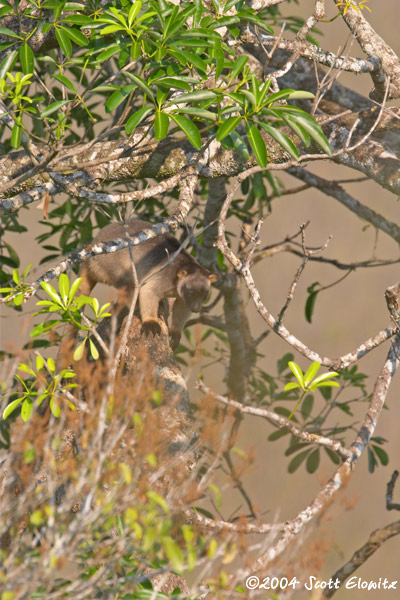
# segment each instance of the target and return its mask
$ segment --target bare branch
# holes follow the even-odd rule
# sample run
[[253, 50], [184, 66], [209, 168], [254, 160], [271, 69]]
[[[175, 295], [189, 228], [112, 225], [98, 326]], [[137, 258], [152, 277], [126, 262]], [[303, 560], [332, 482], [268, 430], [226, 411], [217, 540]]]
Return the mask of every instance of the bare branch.
[[[335, 581], [335, 585], [330, 589], [325, 589], [322, 596], [324, 598], [331, 598], [344, 583], [348, 577], [367, 561], [369, 557], [373, 555], [388, 539], [400, 534], [400, 519], [390, 524], [383, 528], [377, 529], [371, 533], [367, 542], [353, 554], [352, 558], [342, 567], [331, 576], [331, 579]], [[382, 586], [382, 590], [388, 587], [386, 586]]]
[[229, 208], [233, 200], [234, 195], [241, 181], [243, 175], [236, 177], [236, 181], [226, 199], [222, 208], [219, 222], [217, 246], [232, 265], [240, 274], [244, 280], [247, 287], [254, 302], [256, 309], [272, 330], [285, 340], [295, 349], [310, 360], [319, 362], [325, 366], [331, 367], [336, 370], [340, 370], [356, 362], [363, 356], [393, 336], [397, 331], [396, 327], [387, 328], [369, 339], [362, 344], [354, 351], [335, 359], [331, 359], [321, 355], [309, 348], [301, 341], [288, 331], [286, 327], [278, 323], [277, 321], [262, 302], [260, 294], [256, 286], [250, 269], [244, 266], [241, 260], [236, 256], [228, 245], [225, 235], [225, 225]]
[[395, 503], [392, 501], [394, 490], [395, 484], [399, 475], [399, 471], [395, 470], [392, 475], [391, 480], [388, 482], [387, 487], [386, 502], [386, 506], [387, 510], [399, 510], [400, 512], [400, 503]]
[[318, 189], [323, 193], [336, 199], [359, 217], [367, 221], [390, 236], [400, 245], [400, 227], [395, 223], [390, 221], [378, 213], [366, 206], [362, 204], [343, 189], [341, 185], [334, 181], [329, 181], [300, 167], [292, 167], [287, 170], [291, 175], [303, 181], [309, 185]]
[[301, 227], [302, 242], [303, 254], [303, 259], [296, 273], [289, 291], [287, 297], [286, 301], [280, 312], [278, 316], [277, 322], [281, 325], [283, 318], [284, 314], [293, 298], [297, 284], [305, 267], [307, 262], [312, 255], [322, 251], [326, 248], [331, 238], [330, 236], [327, 241], [324, 245], [317, 249], [313, 250], [306, 248], [305, 241], [305, 229], [306, 225], [304, 223]]
[[[190, 207], [192, 198], [187, 194], [183, 194], [178, 205], [171, 215], [162, 222], [151, 226], [145, 230], [127, 238], [121, 238], [107, 242], [98, 242], [70, 255], [49, 270], [30, 285], [30, 289], [25, 294], [25, 301], [35, 294], [39, 288], [41, 282], [50, 281], [68, 269], [94, 256], [111, 253], [118, 251], [133, 245], [137, 245], [151, 238], [176, 230], [179, 226], [183, 224]], [[193, 179], [197, 182], [197, 172], [193, 167], [190, 173], [186, 173], [186, 181]], [[0, 298], [0, 302], [4, 302], [5, 298]]]
[[253, 563], [250, 568], [240, 570], [236, 576], [236, 580], [243, 580], [250, 574], [266, 568], [271, 562], [284, 552], [288, 545], [313, 518], [318, 514], [329, 504], [336, 493], [351, 476], [354, 466], [365, 449], [375, 429], [385, 402], [386, 396], [394, 375], [399, 365], [400, 338], [396, 336], [380, 373], [376, 380], [369, 408], [364, 418], [358, 434], [351, 446], [353, 454], [352, 458], [348, 458], [336, 471], [333, 476], [317, 495], [310, 504], [293, 519], [286, 522], [284, 530], [278, 542], [268, 548], [266, 552]]
[[194, 511], [187, 511], [186, 514], [188, 518], [189, 522], [193, 522], [198, 524], [202, 527], [219, 532], [228, 531], [239, 533], [257, 534], [261, 534], [273, 532], [278, 532], [283, 529], [284, 525], [283, 523], [269, 524], [261, 524], [259, 525], [251, 523], [247, 523], [245, 519], [241, 518], [236, 522], [230, 522], [219, 520], [214, 520]]
[[292, 422], [272, 411], [251, 406], [245, 405], [241, 403], [216, 394], [208, 388], [201, 381], [197, 381], [197, 386], [204, 394], [211, 395], [214, 399], [223, 404], [231, 407], [243, 414], [248, 414], [266, 419], [281, 429], [286, 429], [296, 438], [303, 441], [329, 448], [337, 453], [344, 460], [351, 459], [353, 453], [345, 448], [340, 442], [324, 436], [320, 436], [303, 430], [295, 426]]

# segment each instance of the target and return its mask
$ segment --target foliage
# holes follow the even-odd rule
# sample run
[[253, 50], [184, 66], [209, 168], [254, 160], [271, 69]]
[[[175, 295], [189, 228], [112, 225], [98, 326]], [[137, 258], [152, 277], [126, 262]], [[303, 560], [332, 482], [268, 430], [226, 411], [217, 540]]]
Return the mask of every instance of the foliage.
[[[201, 263], [206, 245], [215, 253], [205, 266], [220, 274], [217, 292], [175, 352], [176, 361], [194, 371], [202, 358], [202, 377], [209, 366], [224, 371], [229, 395], [236, 339], [241, 336], [247, 391], [240, 399], [245, 407], [267, 409], [287, 419], [269, 435], [270, 442], [285, 438], [289, 475], [303, 465], [309, 474], [317, 473], [324, 453], [336, 467], [344, 454], [313, 442], [321, 435], [344, 446], [359, 427], [352, 408], [371, 401], [365, 376], [356, 365], [317, 376], [321, 363], [313, 361], [304, 373], [289, 352], [278, 360], [276, 375], [264, 370], [259, 338], [247, 338], [227, 313], [235, 291], [238, 313], [245, 312], [237, 283], [247, 264], [262, 258], [258, 251], [257, 221], [273, 210], [273, 200], [287, 192], [278, 172], [284, 165], [304, 164], [310, 157], [333, 157], [326, 125], [337, 116], [327, 116], [313, 92], [289, 87], [263, 69], [255, 69], [245, 51], [246, 33], [283, 35], [279, 4], [256, 12], [243, 0], [188, 1], [140, 0], [69, 2], [65, 0], [3, 1], [0, 8], [4, 17], [30, 23], [29, 31], [0, 27], [5, 42], [0, 47], [1, 152], [17, 157], [27, 156], [11, 192], [6, 183], [2, 199], [25, 193], [32, 177], [40, 177], [40, 186], [53, 182], [56, 193], [43, 192], [41, 232], [37, 239], [45, 264], [86, 244], [112, 219], [124, 220], [130, 213], [126, 202], [103, 197], [128, 191], [142, 192], [155, 183], [140, 163], [137, 180], [125, 175], [125, 160], [135, 162], [141, 150], [174, 148], [176, 162], [183, 147], [195, 169], [212, 145], [236, 160], [251, 174], [240, 180], [240, 193], [229, 205], [226, 237], [231, 248], [238, 244], [239, 267], [234, 271], [216, 242], [222, 199], [215, 214], [205, 217], [211, 195], [206, 175], [199, 182], [200, 191], [189, 212], [184, 237], [190, 240], [190, 251]], [[173, 420], [157, 371], [148, 356], [127, 383], [124, 358], [111, 369], [100, 361], [94, 333], [100, 322], [109, 316], [108, 305], [78, 292], [82, 281], [61, 273], [57, 287], [41, 280], [35, 316], [40, 320], [31, 331], [22, 356], [19, 351], [2, 353], [11, 366], [1, 385], [0, 447], [6, 449], [14, 479], [7, 477], [4, 524], [11, 541], [1, 555], [10, 573], [0, 570], [4, 600], [9, 600], [32, 578], [31, 598], [161, 598], [188, 598], [178, 588], [172, 595], [154, 590], [154, 574], [205, 572], [204, 584], [213, 595], [245, 594], [240, 586], [229, 588], [229, 565], [248, 550], [239, 527], [259, 518], [240, 480], [253, 458], [235, 443], [241, 415], [206, 399], [194, 408], [198, 429], [194, 432], [191, 418], [182, 427], [180, 410], [176, 438], [168, 428]], [[33, 291], [31, 266], [20, 265], [19, 247], [10, 244], [3, 234], [27, 232], [19, 213], [2, 216], [0, 288], [4, 301], [19, 312]], [[157, 223], [174, 213], [180, 191], [168, 188], [161, 198], [159, 193], [133, 201], [134, 214]], [[82, 335], [73, 355], [77, 368], [57, 370], [54, 357], [63, 327], [73, 327]], [[227, 530], [222, 527], [225, 487], [241, 493], [248, 509], [230, 517]], [[367, 449], [369, 472], [389, 461], [384, 437], [372, 436]], [[107, 158], [90, 152], [106, 139], [109, 155], [124, 147], [119, 171], [109, 178]], [[87, 147], [87, 162], [77, 162], [73, 185], [64, 183], [72, 171], [54, 158], [73, 156], [77, 146]], [[318, 294], [332, 286], [314, 282], [306, 288], [305, 317], [310, 324]], [[336, 2], [341, 15], [370, 8], [363, 2]], [[301, 17], [287, 16], [285, 30], [297, 35], [307, 24]], [[310, 42], [318, 56], [317, 28], [308, 28], [300, 45]], [[78, 567], [73, 576], [57, 575], [68, 558]], [[292, 432], [296, 427], [310, 435], [313, 443], [301, 441]], [[161, 177], [169, 178], [169, 162], [162, 157]], [[82, 188], [100, 196], [93, 201], [79, 194]], [[48, 40], [34, 53], [36, 37]], [[217, 485], [216, 474], [226, 478], [226, 486]], [[302, 241], [304, 260], [312, 256]], [[191, 599], [204, 592], [198, 587]], [[197, 524], [208, 519], [209, 528]]]
[[[259, 165], [265, 166], [268, 159], [263, 131], [273, 138], [287, 153], [297, 160], [299, 153], [293, 140], [281, 129], [286, 125], [308, 147], [313, 139], [328, 155], [331, 150], [319, 124], [308, 113], [283, 101], [313, 97], [310, 93], [289, 89], [271, 93], [271, 80], [261, 81], [249, 71], [246, 55], [236, 58], [219, 29], [226, 27], [231, 38], [237, 37], [240, 24], [253, 23], [262, 30], [272, 31], [271, 26], [242, 2], [221, 2], [218, 8], [219, 17], [215, 19], [202, 2], [189, 3], [182, 7], [165, 1], [131, 2], [124, 0], [116, 6], [97, 8], [95, 2], [73, 4], [61, 1], [42, 2], [42, 8], [52, 13], [52, 21], [43, 25], [46, 34], [52, 27], [61, 53], [61, 60], [52, 52], [34, 57], [26, 42], [4, 28], [2, 33], [11, 38], [7, 45], [8, 55], [0, 66], [1, 96], [10, 107], [10, 114], [15, 122], [9, 143], [15, 149], [20, 146], [23, 132], [29, 139], [31, 130], [46, 144], [72, 143], [78, 138], [77, 128], [89, 119], [86, 134], [90, 140], [92, 126], [99, 118], [95, 111], [99, 104], [98, 97], [104, 97], [107, 113], [123, 109], [120, 121], [129, 136], [139, 125], [154, 126], [154, 137], [161, 142], [175, 125], [196, 149], [201, 147], [201, 132], [206, 131], [227, 147], [234, 147], [249, 156], [241, 133], [245, 133]], [[40, 70], [45, 66], [48, 80], [47, 95], [35, 96], [32, 78], [35, 68]], [[117, 83], [105, 75], [105, 67], [115, 62], [121, 71]], [[215, 87], [202, 89], [202, 83], [211, 76], [215, 75]], [[29, 4], [25, 10], [25, 15], [33, 14], [35, 7]], [[237, 4], [235, 16], [228, 16], [228, 11]], [[138, 68], [136, 74], [126, 67], [136, 64]], [[72, 59], [73, 44], [79, 46]], [[74, 14], [63, 14], [73, 7]], [[12, 6], [4, 13], [13, 14]], [[206, 66], [211, 64], [212, 74]]]
[[[21, 372], [30, 375], [31, 379], [23, 379], [18, 373], [14, 375], [15, 379], [20, 385], [22, 389], [22, 396], [17, 391], [14, 395], [19, 396], [9, 403], [2, 414], [4, 420], [10, 415], [19, 407], [21, 411], [21, 417], [24, 422], [28, 421], [32, 413], [33, 407], [35, 402], [36, 408], [40, 407], [44, 400], [48, 400], [50, 409], [54, 417], [59, 417], [61, 408], [59, 403], [65, 391], [77, 387], [77, 383], [67, 383], [64, 381], [75, 377], [75, 373], [70, 369], [64, 369], [57, 374], [54, 361], [51, 357], [45, 360], [39, 353], [36, 358], [36, 371], [30, 366], [24, 363], [19, 363], [18, 370]], [[69, 402], [69, 407], [75, 411], [75, 405]]]

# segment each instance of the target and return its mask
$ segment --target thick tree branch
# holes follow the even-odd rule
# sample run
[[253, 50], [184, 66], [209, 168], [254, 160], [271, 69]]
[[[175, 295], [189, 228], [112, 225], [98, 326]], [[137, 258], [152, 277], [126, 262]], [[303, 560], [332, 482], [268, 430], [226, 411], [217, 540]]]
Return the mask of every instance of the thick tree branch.
[[[113, 253], [117, 251], [131, 246], [140, 244], [148, 239], [176, 230], [179, 226], [183, 224], [191, 205], [192, 198], [191, 191], [192, 182], [186, 186], [189, 193], [182, 193], [180, 197], [180, 202], [170, 217], [166, 218], [163, 222], [154, 225], [132, 236], [125, 238], [116, 239], [109, 242], [98, 242], [70, 255], [54, 267], [53, 267], [31, 284], [29, 288], [24, 294], [25, 301], [35, 294], [40, 287], [40, 283], [50, 281], [72, 267], [96, 255]], [[193, 168], [186, 176], [187, 181], [193, 180], [197, 181], [197, 171]], [[0, 303], [5, 302], [5, 298], [0, 298]]]
[[[373, 56], [379, 59], [381, 63], [382, 69], [386, 75], [386, 79], [390, 77], [389, 99], [395, 99], [400, 97], [400, 59], [393, 50], [375, 31], [366, 19], [363, 12], [350, 7], [347, 11], [342, 13], [342, 17], [346, 24], [354, 35], [364, 52], [369, 56]], [[383, 99], [386, 82], [384, 77], [373, 77], [375, 88], [370, 95], [371, 98], [379, 102]]]
[[292, 167], [287, 170], [290, 174], [311, 186], [318, 189], [323, 193], [336, 199], [347, 208], [361, 218], [367, 221], [390, 236], [400, 245], [400, 227], [395, 223], [388, 220], [378, 213], [366, 206], [362, 204], [345, 191], [338, 183], [324, 179], [300, 167]]

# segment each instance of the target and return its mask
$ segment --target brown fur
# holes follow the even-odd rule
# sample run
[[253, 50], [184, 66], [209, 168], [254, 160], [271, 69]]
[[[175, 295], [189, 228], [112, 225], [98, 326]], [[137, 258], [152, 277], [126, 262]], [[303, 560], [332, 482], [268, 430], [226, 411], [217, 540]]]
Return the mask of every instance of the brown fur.
[[[152, 238], [131, 248], [137, 277], [140, 285], [139, 296], [139, 305], [142, 323], [142, 331], [147, 334], [160, 334], [162, 322], [159, 318], [159, 303], [166, 298], [174, 299], [172, 310], [170, 333], [172, 347], [176, 347], [179, 343], [183, 327], [192, 312], [200, 312], [203, 303], [209, 295], [211, 283], [217, 279], [216, 275], [212, 274], [201, 266], [183, 248], [168, 265], [162, 268], [179, 248], [181, 244], [172, 236], [167, 234]], [[115, 287], [119, 292], [119, 304], [129, 304], [132, 298], [135, 286], [129, 248], [110, 254], [105, 254], [93, 257], [82, 265], [80, 273], [82, 280], [80, 290], [82, 294], [89, 295], [97, 283], [103, 283]], [[103, 228], [93, 242], [106, 242], [119, 238], [127, 238], [127, 232], [132, 235], [148, 228], [149, 223], [136, 219], [131, 219], [125, 225], [121, 223], [113, 223]], [[68, 343], [73, 343], [71, 334], [68, 338]]]

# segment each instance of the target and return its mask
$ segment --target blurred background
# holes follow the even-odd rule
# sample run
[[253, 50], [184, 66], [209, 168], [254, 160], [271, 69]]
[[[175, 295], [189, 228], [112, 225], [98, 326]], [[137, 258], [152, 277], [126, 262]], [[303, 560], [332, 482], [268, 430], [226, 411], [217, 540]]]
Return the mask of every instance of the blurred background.
[[[384, 296], [385, 289], [399, 280], [399, 266], [359, 269], [338, 285], [320, 294], [317, 300], [311, 325], [305, 320], [304, 309], [308, 286], [317, 281], [325, 287], [344, 274], [332, 266], [309, 262], [298, 284], [295, 296], [285, 317], [285, 326], [309, 347], [324, 355], [336, 357], [349, 352], [390, 323]], [[316, 537], [307, 539], [304, 548], [297, 546], [298, 555], [306, 555], [314, 543], [314, 564], [304, 566], [304, 572], [326, 580], [366, 542], [371, 532], [399, 518], [398, 513], [385, 511], [386, 486], [394, 469], [400, 469], [400, 379], [398, 373], [387, 397], [388, 410], [383, 411], [375, 434], [389, 440], [384, 447], [391, 459], [387, 467], [379, 466], [373, 474], [369, 473], [365, 451], [348, 484], [325, 514], [318, 519]], [[332, 199], [311, 188], [292, 196], [283, 196], [273, 202], [271, 215], [266, 219], [262, 231], [262, 245], [276, 243], [295, 233], [301, 224], [311, 221], [305, 233], [307, 246], [320, 246], [333, 236], [323, 256], [346, 262], [368, 259], [374, 254], [381, 259], [399, 258], [399, 249], [394, 241], [380, 233], [376, 244], [376, 231]], [[242, 479], [258, 511], [265, 514], [264, 521], [284, 520], [292, 518], [309, 503], [334, 471], [334, 465], [327, 459], [323, 460], [316, 474], [307, 474], [303, 465], [291, 476], [287, 471], [289, 460], [283, 454], [287, 446], [286, 437], [272, 444], [266, 439], [275, 429], [264, 420], [246, 416], [237, 445], [247, 451], [255, 449], [256, 460]], [[275, 316], [281, 308], [301, 259], [287, 253], [281, 253], [257, 264], [253, 273], [264, 303]], [[400, 580], [400, 538], [396, 537], [385, 543], [355, 574], [364, 580]], [[21, 251], [22, 270], [32, 261], [37, 266], [43, 255], [34, 238], [46, 229], [38, 222], [43, 213], [31, 205], [20, 211], [21, 221], [29, 230], [22, 236], [10, 233], [6, 240]], [[345, 189], [357, 199], [396, 223], [400, 222], [398, 199], [372, 182], [345, 184]], [[400, 7], [397, 0], [381, 3], [371, 0], [368, 4], [373, 13], [365, 13], [372, 25], [396, 52], [400, 52], [398, 29]], [[1, 316], [2, 348], [19, 349], [28, 339], [34, 305], [32, 300], [21, 315], [2, 307]], [[275, 376], [277, 359], [293, 349], [272, 332], [262, 344], [260, 367]], [[324, 35], [320, 40], [324, 49], [336, 52], [348, 41], [349, 32], [340, 18], [333, 22], [319, 25]], [[358, 363], [359, 370], [369, 376], [367, 384], [370, 393], [390, 347], [387, 342]], [[310, 165], [309, 170], [325, 178], [336, 180], [357, 176], [355, 172], [340, 166], [321, 162]], [[245, 511], [242, 496], [226, 487], [222, 511], [225, 518], [238, 509]], [[372, 89], [368, 75], [356, 76], [344, 74], [338, 81], [366, 95]], [[217, 391], [224, 391], [223, 372], [216, 366], [205, 371], [206, 383]], [[247, 306], [253, 336], [257, 337], [266, 327], [249, 300]], [[285, 7], [286, 14], [310, 15], [313, 5], [312, 0], [303, 0]], [[392, 600], [399, 598], [400, 581], [396, 591], [370, 591], [367, 598]], [[366, 597], [366, 591], [340, 589], [335, 598], [358, 600]], [[187, 373], [190, 387], [206, 361], [192, 363]], [[354, 422], [364, 415], [366, 404], [353, 407]], [[300, 182], [286, 175], [279, 175], [288, 187], [298, 186]], [[303, 357], [294, 353], [296, 362], [305, 370], [309, 364]], [[107, 301], [110, 295], [109, 289], [100, 293], [96, 287], [96, 296]], [[349, 53], [354, 56], [363, 56], [354, 41]], [[328, 17], [335, 15], [334, 2], [327, 2]], [[47, 263], [30, 274], [37, 277], [47, 269]], [[400, 503], [400, 489], [398, 485], [394, 500]], [[311, 592], [303, 592], [298, 598], [311, 598]], [[322, 398], [316, 393], [316, 401], [323, 403]], [[324, 566], [318, 572], [318, 561]]]

